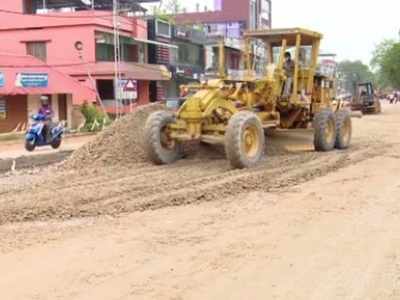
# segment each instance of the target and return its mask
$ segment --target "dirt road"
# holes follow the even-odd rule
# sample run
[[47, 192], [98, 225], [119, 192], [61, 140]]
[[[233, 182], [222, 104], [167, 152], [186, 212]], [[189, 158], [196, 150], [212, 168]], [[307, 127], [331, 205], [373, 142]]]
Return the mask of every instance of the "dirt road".
[[383, 114], [354, 120], [354, 140], [352, 149], [343, 152], [317, 153], [299, 148], [295, 151], [272, 151], [277, 148], [270, 147], [269, 156], [261, 166], [252, 170], [232, 171], [218, 152], [211, 157], [201, 156], [166, 167], [155, 167], [144, 163], [118, 168], [59, 172], [41, 177], [24, 174], [0, 178], [0, 262], [1, 270], [0, 287], [2, 299], [263, 299], [400, 299], [400, 155], [400, 107], [388, 106]]
[[37, 148], [34, 152], [27, 152], [24, 148], [24, 142], [21, 140], [5, 142], [0, 143], [0, 159], [15, 159], [24, 156], [33, 156], [42, 155], [53, 154], [57, 152], [67, 152], [72, 151], [77, 149], [94, 138], [94, 135], [84, 135], [80, 136], [68, 136], [64, 138], [62, 146], [57, 150], [52, 149], [50, 146], [42, 147]]

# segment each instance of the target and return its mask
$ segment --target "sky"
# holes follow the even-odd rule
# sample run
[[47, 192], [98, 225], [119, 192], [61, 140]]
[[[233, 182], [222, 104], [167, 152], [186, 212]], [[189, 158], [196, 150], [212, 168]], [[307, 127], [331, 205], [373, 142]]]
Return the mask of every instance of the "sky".
[[[338, 54], [338, 60], [350, 59], [351, 60], [361, 60], [368, 65], [372, 57], [372, 53], [376, 45], [384, 39], [399, 39], [400, 21], [400, 0], [380, 0], [376, 1], [350, 0], [272, 0], [272, 17], [273, 27], [303, 27], [324, 33], [324, 40], [322, 46], [323, 51]], [[181, 0], [182, 4], [191, 10], [195, 9], [196, 3], [201, 3], [202, 9], [206, 4], [209, 8], [213, 8], [213, 0]]]
[[380, 0], [376, 1], [350, 0], [337, 0], [333, 1], [321, 0], [273, 0], [273, 27], [288, 27], [299, 26], [309, 28], [320, 32], [324, 34], [324, 40], [322, 46], [323, 50], [336, 53], [339, 60], [349, 59], [352, 60], [361, 60], [365, 63], [369, 63], [372, 57], [372, 53], [376, 45], [386, 38], [399, 39], [400, 21], [400, 0]]

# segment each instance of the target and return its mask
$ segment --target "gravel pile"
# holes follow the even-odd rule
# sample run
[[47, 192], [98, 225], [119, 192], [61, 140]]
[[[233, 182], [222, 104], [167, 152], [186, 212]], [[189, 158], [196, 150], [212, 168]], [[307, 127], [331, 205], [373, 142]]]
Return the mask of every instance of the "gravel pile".
[[[157, 104], [150, 104], [142, 106], [132, 113], [115, 122], [103, 132], [99, 134], [94, 140], [73, 153], [64, 164], [64, 168], [68, 169], [81, 170], [107, 166], [116, 167], [128, 167], [133, 164], [138, 163], [149, 162], [142, 147], [143, 143], [143, 130], [148, 116], [153, 112], [166, 109], [165, 105]], [[186, 145], [185, 150], [187, 158], [202, 159], [225, 159], [225, 154], [223, 146], [195, 145]], [[272, 143], [267, 137], [267, 147], [266, 152], [267, 156], [273, 156], [287, 154], [287, 151], [277, 143]]]
[[142, 148], [143, 142], [143, 131], [145, 124], [147, 118], [152, 112], [165, 109], [165, 106], [160, 104], [149, 104], [139, 108], [134, 112], [118, 120], [111, 126], [97, 136], [96, 139], [76, 151], [66, 162], [64, 166], [68, 169], [82, 168], [82, 166], [92, 167], [109, 166], [117, 166], [115, 165], [125, 166], [134, 163], [138, 163], [146, 161], [146, 157]]

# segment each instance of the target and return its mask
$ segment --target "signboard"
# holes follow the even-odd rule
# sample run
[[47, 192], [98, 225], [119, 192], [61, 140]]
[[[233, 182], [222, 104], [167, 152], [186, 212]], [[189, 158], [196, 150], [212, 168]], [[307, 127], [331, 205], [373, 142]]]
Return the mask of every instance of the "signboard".
[[225, 46], [228, 47], [239, 50], [243, 49], [242, 48], [241, 41], [237, 39], [231, 38], [226, 38], [225, 41]]
[[138, 88], [137, 81], [132, 79], [122, 79], [120, 80], [119, 81], [118, 88], [119, 98], [122, 99], [133, 100], [137, 99], [138, 95]]
[[16, 87], [33, 88], [44, 88], [48, 87], [48, 74], [46, 73], [18, 73], [16, 78], [16, 82], [15, 83]]
[[5, 84], [5, 80], [4, 73], [0, 72], [0, 87], [4, 87]]
[[176, 73], [180, 75], [192, 78], [193, 76], [193, 72], [192, 68], [188, 67], [179, 67], [179, 65], [176, 69]]
[[327, 77], [331, 77], [332, 78], [336, 76], [337, 68], [337, 64], [334, 60], [328, 59], [324, 59], [320, 61], [318, 68], [318, 72], [323, 75]]

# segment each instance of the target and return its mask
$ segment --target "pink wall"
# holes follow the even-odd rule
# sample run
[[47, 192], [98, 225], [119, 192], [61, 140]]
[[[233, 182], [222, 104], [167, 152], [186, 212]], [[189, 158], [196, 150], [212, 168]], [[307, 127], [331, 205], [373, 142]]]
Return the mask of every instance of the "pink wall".
[[[23, 42], [34, 41], [47, 41], [47, 63], [51, 65], [55, 65], [75, 63], [82, 63], [74, 46], [77, 41], [81, 41], [84, 45], [83, 56], [86, 62], [95, 62], [95, 31], [112, 32], [112, 23], [102, 18], [95, 18], [83, 19], [79, 18], [73, 19], [63, 19], [34, 16], [23, 16], [4, 14], [0, 12], [0, 18], [2, 21], [0, 25], [0, 52], [19, 54], [26, 54], [26, 44]], [[129, 18], [124, 18], [122, 35], [130, 36], [147, 39], [147, 29], [145, 21]], [[13, 24], [6, 28], [2, 26], [3, 21]], [[42, 27], [45, 23], [47, 27]], [[40, 29], [32, 29], [32, 27], [38, 28]], [[103, 15], [107, 12], [102, 12]]]
[[[44, 28], [57, 27], [91, 25], [104, 27], [112, 29], [113, 27], [112, 12], [108, 11], [78, 11], [80, 12], [64, 13], [59, 12], [40, 15], [28, 15], [30, 14], [21, 15], [12, 13], [0, 12], [0, 31], [14, 29]], [[134, 32], [136, 19], [128, 17], [120, 17], [120, 27], [122, 31], [130, 32], [132, 35]], [[9, 10], [6, 6], [4, 9]]]
[[136, 38], [147, 39], [148, 37], [147, 23], [145, 20], [137, 19], [132, 19], [133, 23], [133, 36], [138, 37]]
[[0, 39], [2, 42], [0, 45], [0, 52], [4, 52], [18, 54], [26, 54], [26, 44], [23, 42], [36, 41], [47, 41], [47, 63], [50, 65], [56, 65], [70, 63], [79, 63], [81, 62], [78, 56], [78, 53], [74, 47], [75, 42], [80, 41], [84, 42], [84, 48], [83, 55], [85, 60], [90, 61], [95, 61], [95, 39], [94, 34], [95, 30], [95, 26], [85, 26], [81, 27], [72, 27], [50, 28], [43, 30], [28, 30], [24, 31], [20, 30], [12, 31], [0, 31]]
[[177, 22], [182, 24], [205, 23], [210, 23], [244, 21], [248, 22], [250, 17], [250, 0], [223, 0], [222, 6], [222, 10], [218, 11], [206, 12], [193, 13], [181, 14], [177, 16]]
[[21, 0], [1, 0], [0, 3], [0, 9], [8, 10], [13, 11], [19, 12], [23, 12], [23, 1]]

